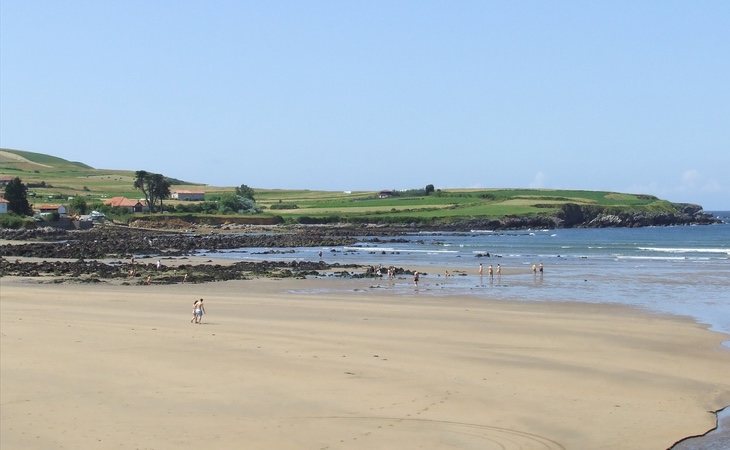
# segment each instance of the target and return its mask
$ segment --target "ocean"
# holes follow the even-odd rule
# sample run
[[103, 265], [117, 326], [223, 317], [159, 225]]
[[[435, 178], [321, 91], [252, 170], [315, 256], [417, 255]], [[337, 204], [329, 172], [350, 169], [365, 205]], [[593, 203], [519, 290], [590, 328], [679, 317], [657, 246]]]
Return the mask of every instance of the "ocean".
[[[345, 247], [281, 248], [274, 249], [250, 248], [199, 254], [238, 260], [300, 260], [317, 261], [321, 250], [323, 260], [329, 263], [354, 264], [425, 269], [417, 289], [418, 295], [466, 295], [481, 298], [528, 301], [569, 301], [628, 305], [652, 311], [691, 317], [714, 330], [730, 334], [730, 212], [714, 212], [726, 223], [713, 225], [630, 228], [576, 229], [550, 229], [503, 231], [473, 230], [469, 232], [423, 232], [397, 236], [402, 242], [389, 242], [392, 238], [381, 238], [381, 242], [372, 242], [372, 238], [365, 237], [357, 244]], [[381, 288], [394, 295], [413, 294], [415, 289], [410, 277], [390, 282], [385, 278], [370, 282], [373, 288]], [[500, 264], [503, 274], [492, 278], [487, 275], [487, 266]], [[544, 273], [533, 274], [531, 265], [544, 263]], [[484, 276], [478, 274], [479, 262], [484, 266]], [[453, 276], [445, 277], [447, 270]]]

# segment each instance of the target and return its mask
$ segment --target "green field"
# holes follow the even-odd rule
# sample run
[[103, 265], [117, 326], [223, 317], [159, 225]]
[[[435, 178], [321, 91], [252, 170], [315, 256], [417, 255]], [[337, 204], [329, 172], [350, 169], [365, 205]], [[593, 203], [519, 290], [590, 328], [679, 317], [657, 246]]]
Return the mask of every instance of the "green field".
[[[335, 191], [255, 189], [256, 201], [264, 216], [277, 215], [288, 221], [297, 221], [307, 218], [315, 219], [334, 218], [364, 222], [394, 222], [414, 220], [423, 221], [431, 220], [496, 219], [508, 216], [550, 215], [556, 213], [565, 203], [621, 208], [625, 210], [671, 211], [675, 208], [670, 202], [651, 196], [622, 193], [578, 190], [523, 189], [438, 189], [430, 195], [418, 195], [413, 192], [380, 199], [377, 191], [341, 192]], [[17, 176], [30, 187], [31, 202], [80, 196], [93, 200], [102, 200], [111, 196], [141, 197], [141, 192], [133, 189], [134, 171], [94, 169], [82, 163], [68, 161], [48, 155], [0, 148], [0, 177]], [[172, 189], [200, 190], [206, 192], [206, 197], [233, 191], [234, 187], [216, 187], [192, 183], [172, 185]], [[173, 178], [175, 174], [163, 174]]]

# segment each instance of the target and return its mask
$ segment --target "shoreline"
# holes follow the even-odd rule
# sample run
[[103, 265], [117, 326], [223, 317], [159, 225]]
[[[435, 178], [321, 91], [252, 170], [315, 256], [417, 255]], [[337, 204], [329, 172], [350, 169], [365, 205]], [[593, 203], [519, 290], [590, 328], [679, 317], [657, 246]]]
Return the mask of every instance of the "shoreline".
[[[368, 448], [395, 444], [403, 448], [488, 448], [495, 443], [552, 448], [666, 448], [688, 436], [701, 434], [714, 427], [714, 418], [705, 411], [721, 409], [730, 403], [730, 384], [725, 379], [730, 353], [720, 345], [724, 336], [688, 319], [620, 305], [528, 302], [476, 299], [465, 296], [390, 296], [382, 292], [311, 294], [292, 293], [303, 287], [313, 288], [333, 280], [260, 279], [199, 284], [136, 286], [26, 283], [22, 278], [4, 277], [2, 282], [2, 423], [2, 448], [86, 447], [96, 445], [129, 447], [184, 448], [207, 446], [229, 449], [248, 441], [248, 448]], [[209, 315], [199, 327], [188, 323], [192, 300], [204, 296]], [[206, 431], [203, 437], [189, 429], [196, 420]], [[342, 285], [356, 289], [361, 283], [341, 279]]]

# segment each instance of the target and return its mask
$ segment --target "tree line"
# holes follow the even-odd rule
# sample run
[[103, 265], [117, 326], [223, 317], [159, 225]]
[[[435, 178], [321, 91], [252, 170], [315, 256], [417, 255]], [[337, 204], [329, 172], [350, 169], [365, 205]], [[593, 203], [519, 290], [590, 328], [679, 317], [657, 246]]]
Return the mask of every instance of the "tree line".
[[[231, 213], [243, 211], [257, 211], [253, 188], [243, 184], [235, 188], [235, 192], [230, 194], [222, 194], [212, 201], [196, 205], [178, 205], [180, 210], [186, 212], [206, 212], [211, 213], [216, 211]], [[172, 209], [164, 205], [163, 201], [171, 197], [171, 181], [162, 174], [154, 173], [143, 170], [135, 171], [133, 187], [142, 192], [147, 206], [150, 213], [159, 212]], [[33, 210], [28, 200], [28, 185], [23, 183], [19, 177], [15, 177], [5, 186], [4, 198], [8, 203], [8, 211], [19, 216], [33, 216]], [[74, 197], [69, 203], [69, 209], [79, 214], [86, 214], [88, 210], [87, 201], [82, 197]]]

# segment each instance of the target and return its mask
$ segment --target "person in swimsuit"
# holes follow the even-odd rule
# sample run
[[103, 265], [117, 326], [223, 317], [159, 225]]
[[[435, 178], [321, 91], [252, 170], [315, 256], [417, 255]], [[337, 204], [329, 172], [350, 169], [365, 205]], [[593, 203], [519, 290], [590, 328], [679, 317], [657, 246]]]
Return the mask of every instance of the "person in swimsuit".
[[193, 314], [193, 318], [190, 323], [196, 323], [200, 324], [201, 323], [203, 314], [205, 314], [205, 309], [203, 305], [203, 300], [201, 297], [201, 299], [195, 302], [194, 303]]

